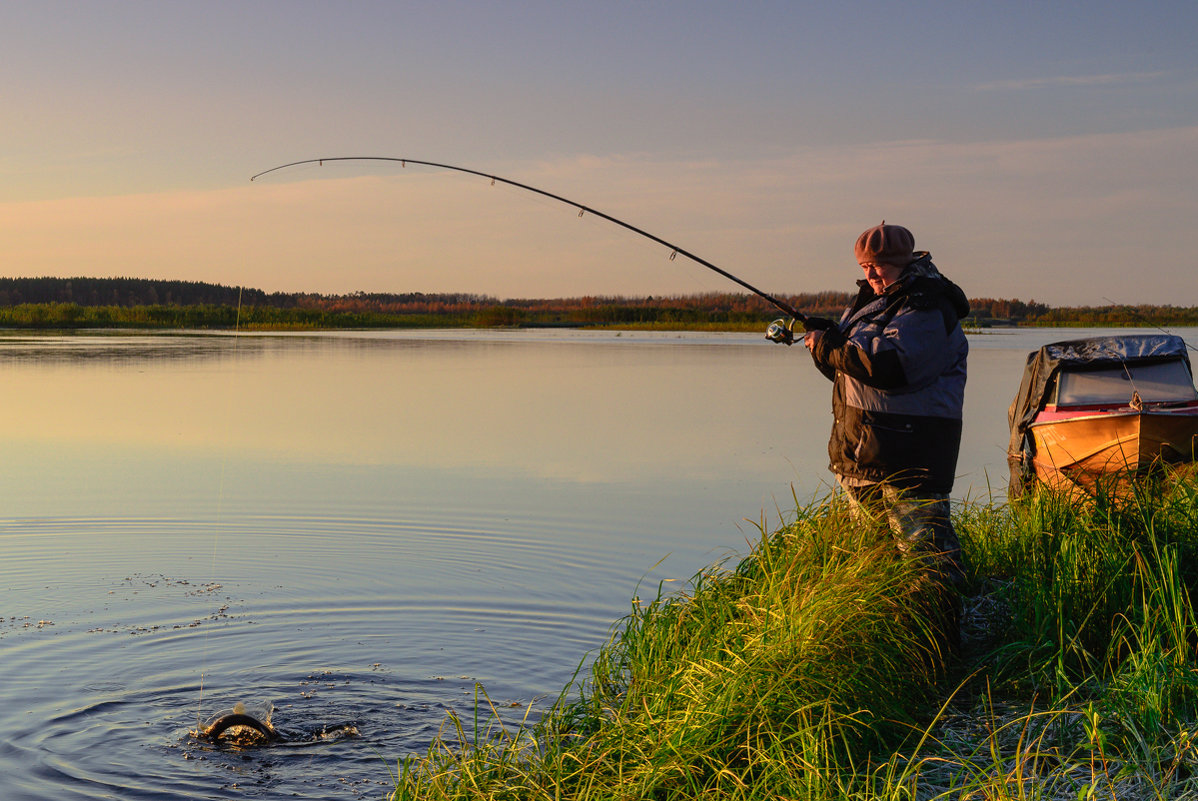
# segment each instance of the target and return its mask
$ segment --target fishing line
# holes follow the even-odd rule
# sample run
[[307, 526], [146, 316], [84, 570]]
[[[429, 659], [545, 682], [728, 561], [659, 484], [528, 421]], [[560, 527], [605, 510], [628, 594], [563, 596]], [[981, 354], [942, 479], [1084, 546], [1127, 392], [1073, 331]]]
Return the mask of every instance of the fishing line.
[[[1104, 300], [1106, 300], [1113, 306], [1118, 306], [1140, 318], [1143, 323], [1167, 335], [1174, 336], [1178, 335], [1166, 329], [1149, 321], [1147, 317], [1141, 313], [1135, 308], [1125, 304], [1118, 304], [1108, 297], [1104, 296]], [[1198, 352], [1198, 348], [1196, 348], [1183, 338], [1179, 337], [1188, 349]]]
[[1133, 392], [1129, 404], [1131, 408], [1138, 411], [1143, 408], [1143, 402], [1134, 378], [1125, 360], [1120, 358], [1120, 365], [1129, 382]]
[[[206, 588], [213, 593], [218, 585], [216, 581], [216, 571], [220, 528], [223, 520], [223, 512], [226, 466], [228, 462], [229, 448], [229, 426], [226, 424], [226, 440], [222, 452], [218, 483], [218, 492], [213, 539], [213, 544], [209, 583]], [[203, 726], [202, 709], [208, 647], [208, 638], [210, 626], [205, 626], [202, 639], [201, 652], [201, 664], [197, 705], [196, 732], [201, 731]], [[239, 285], [237, 309], [235, 315], [234, 336], [234, 366], [237, 362], [237, 357], [240, 347], [239, 329], [244, 287]], [[226, 394], [226, 410], [225, 417], [226, 423], [231, 417], [232, 411], [233, 391]]]
[[403, 167], [412, 164], [461, 172], [485, 178], [492, 184], [501, 183], [531, 192], [560, 202], [577, 209], [579, 218], [589, 214], [608, 221], [649, 239], [669, 249], [671, 261], [681, 255], [725, 277], [762, 298], [795, 320], [805, 322], [808, 318], [788, 304], [763, 291], [723, 269], [675, 244], [615, 217], [557, 194], [516, 181], [479, 171], [459, 166], [407, 158], [370, 156], [334, 157], [302, 160], [285, 164], [251, 175], [251, 181], [267, 174], [299, 165], [316, 164], [323, 166], [324, 162], [343, 161], [382, 161], [399, 163]]

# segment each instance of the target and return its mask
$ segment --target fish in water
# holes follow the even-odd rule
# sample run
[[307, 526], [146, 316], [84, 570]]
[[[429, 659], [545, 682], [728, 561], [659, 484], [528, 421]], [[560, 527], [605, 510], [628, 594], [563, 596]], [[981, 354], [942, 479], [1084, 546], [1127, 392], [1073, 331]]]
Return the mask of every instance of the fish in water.
[[259, 733], [269, 741], [280, 741], [283, 737], [270, 724], [244, 712], [234, 712], [220, 717], [200, 732], [200, 736], [214, 741], [218, 739], [229, 730], [239, 727], [251, 729]]
[[275, 742], [281, 741], [283, 737], [269, 722], [271, 707], [267, 705], [263, 716], [257, 716], [247, 711], [245, 704], [239, 702], [229, 711], [219, 715], [207, 725], [202, 727], [195, 733], [198, 737], [216, 742], [224, 735], [226, 740], [241, 744], [260, 741]]
[[218, 713], [207, 723], [199, 726], [189, 734], [194, 738], [215, 743], [222, 742], [237, 747], [248, 747], [270, 744], [311, 741], [319, 741], [337, 738], [358, 736], [357, 726], [353, 723], [326, 725], [317, 730], [284, 734], [274, 727], [270, 719], [274, 708], [269, 703], [256, 705], [251, 713], [245, 704], [239, 702], [230, 709]]

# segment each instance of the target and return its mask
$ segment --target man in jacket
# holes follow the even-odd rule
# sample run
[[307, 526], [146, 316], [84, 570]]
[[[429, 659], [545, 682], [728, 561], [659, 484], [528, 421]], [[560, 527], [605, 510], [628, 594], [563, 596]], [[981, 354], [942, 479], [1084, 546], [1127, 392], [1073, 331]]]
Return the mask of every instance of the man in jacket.
[[864, 274], [857, 297], [838, 322], [809, 320], [804, 342], [820, 372], [833, 381], [833, 428], [829, 444], [830, 466], [858, 515], [885, 515], [901, 550], [926, 556], [943, 599], [939, 603], [948, 647], [959, 647], [959, 593], [964, 577], [959, 543], [951, 522], [949, 502], [960, 444], [968, 344], [959, 322], [970, 310], [964, 293], [939, 273], [927, 252], [915, 252], [913, 235], [905, 227], [883, 223], [860, 234], [854, 252]]

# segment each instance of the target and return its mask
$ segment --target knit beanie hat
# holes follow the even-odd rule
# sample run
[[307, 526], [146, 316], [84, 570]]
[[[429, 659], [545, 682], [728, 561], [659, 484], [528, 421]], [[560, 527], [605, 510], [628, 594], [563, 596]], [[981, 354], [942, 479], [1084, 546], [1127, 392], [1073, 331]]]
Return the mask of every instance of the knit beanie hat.
[[858, 237], [855, 246], [855, 255], [859, 264], [872, 263], [883, 263], [904, 267], [913, 260], [914, 238], [908, 229], [895, 225], [888, 225], [884, 222], [867, 230]]

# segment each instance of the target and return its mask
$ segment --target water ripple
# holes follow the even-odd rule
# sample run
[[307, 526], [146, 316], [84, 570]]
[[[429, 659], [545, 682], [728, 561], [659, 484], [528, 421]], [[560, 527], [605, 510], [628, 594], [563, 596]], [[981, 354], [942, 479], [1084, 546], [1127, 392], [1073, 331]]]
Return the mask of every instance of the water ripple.
[[[214, 798], [300, 794], [308, 798], [379, 797], [388, 770], [377, 754], [393, 758], [422, 751], [452, 710], [468, 713], [480, 683], [513, 724], [557, 695], [586, 653], [601, 644], [619, 606], [611, 587], [636, 580], [585, 530], [563, 537], [557, 520], [511, 520], [489, 527], [468, 519], [451, 526], [370, 516], [228, 515], [217, 521], [164, 518], [77, 518], [0, 521], [12, 605], [0, 625], [5, 655], [0, 673], [9, 697], [21, 699], [0, 712], [8, 737], [0, 748], [0, 773], [18, 778], [9, 798], [39, 797], [41, 788], [56, 787], [60, 798]], [[243, 700], [273, 702], [275, 725], [290, 736], [287, 745], [240, 753], [189, 737], [203, 715]], [[321, 737], [327, 729], [356, 736]]]

